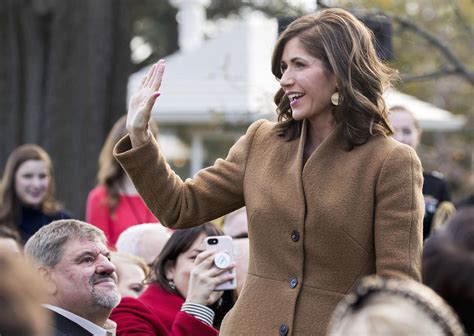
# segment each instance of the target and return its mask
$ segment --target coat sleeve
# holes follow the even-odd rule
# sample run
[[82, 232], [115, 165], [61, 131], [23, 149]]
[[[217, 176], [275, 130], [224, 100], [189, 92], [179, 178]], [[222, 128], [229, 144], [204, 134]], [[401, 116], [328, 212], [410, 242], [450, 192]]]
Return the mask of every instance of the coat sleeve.
[[376, 185], [375, 216], [374, 237], [376, 265], [377, 274], [390, 277], [410, 277], [421, 281], [420, 269], [422, 245], [422, 227], [424, 211], [424, 206], [422, 190], [423, 179], [421, 163], [417, 155], [413, 149], [405, 145], [399, 144], [387, 156], [380, 171]]
[[122, 299], [121, 303], [112, 312], [110, 318], [117, 323], [117, 336], [126, 336], [130, 335], [139, 336], [186, 336], [190, 335], [205, 336], [214, 336], [218, 333], [216, 329], [203, 323], [196, 318], [184, 312], [178, 312], [175, 319], [171, 330], [169, 330], [162, 321], [149, 310], [146, 306], [136, 299], [127, 297]]
[[132, 150], [129, 135], [119, 141], [114, 150], [114, 155], [129, 175], [139, 193], [149, 208], [164, 225], [175, 228], [188, 228], [216, 218], [244, 206], [244, 195], [243, 188], [246, 165], [249, 156], [253, 138], [259, 127], [265, 121], [261, 120], [252, 124], [245, 135], [240, 138], [230, 150], [226, 159], [217, 159], [213, 166], [199, 171], [194, 177], [183, 182], [170, 168], [153, 137], [145, 144]]

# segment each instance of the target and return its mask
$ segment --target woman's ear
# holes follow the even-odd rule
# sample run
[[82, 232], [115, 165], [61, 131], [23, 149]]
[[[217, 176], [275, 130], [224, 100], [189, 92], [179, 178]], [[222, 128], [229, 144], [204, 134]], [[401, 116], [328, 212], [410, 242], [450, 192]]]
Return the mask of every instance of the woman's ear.
[[53, 296], [57, 293], [58, 289], [56, 283], [54, 279], [54, 275], [51, 268], [45, 267], [39, 267], [38, 269], [38, 273], [45, 286], [46, 293], [51, 296]]
[[167, 261], [166, 261], [164, 269], [165, 269], [165, 276], [167, 280], [173, 280], [174, 278], [175, 267], [174, 263], [170, 260], [169, 260]]

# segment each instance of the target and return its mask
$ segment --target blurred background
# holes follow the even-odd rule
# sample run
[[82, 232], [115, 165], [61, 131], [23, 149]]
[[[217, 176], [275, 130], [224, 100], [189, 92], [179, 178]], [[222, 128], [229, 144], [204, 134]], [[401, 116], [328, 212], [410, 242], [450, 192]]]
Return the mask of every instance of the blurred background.
[[374, 32], [380, 57], [399, 71], [400, 78], [387, 96], [388, 105], [405, 105], [415, 113], [423, 129], [422, 145], [417, 149], [426, 171], [436, 170], [443, 174], [452, 189], [454, 201], [474, 193], [474, 1], [470, 0], [291, 1], [286, 0], [0, 0], [0, 155], [0, 165], [3, 169], [8, 154], [21, 143], [38, 143], [52, 155], [55, 169], [57, 196], [76, 217], [83, 218], [87, 193], [96, 185], [97, 159], [106, 136], [115, 121], [126, 112], [127, 100], [150, 65], [161, 57], [167, 59], [167, 68], [160, 96], [152, 114], [160, 126], [159, 141], [172, 168], [184, 179], [223, 156], [251, 122], [260, 118], [276, 119], [273, 97], [278, 85], [270, 70], [272, 48], [279, 32], [295, 17], [324, 7], [343, 7], [356, 15]]

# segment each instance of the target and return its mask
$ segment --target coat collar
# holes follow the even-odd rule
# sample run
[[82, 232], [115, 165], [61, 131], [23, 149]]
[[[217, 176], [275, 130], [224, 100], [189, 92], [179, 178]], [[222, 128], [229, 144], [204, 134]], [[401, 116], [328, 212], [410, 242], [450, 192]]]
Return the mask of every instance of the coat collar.
[[298, 143], [297, 159], [298, 171], [301, 172], [308, 166], [312, 165], [314, 161], [317, 161], [322, 158], [332, 154], [336, 150], [342, 150], [343, 148], [344, 140], [342, 134], [342, 123], [338, 123], [333, 129], [328, 136], [316, 149], [310, 156], [303, 167], [303, 161], [304, 147], [306, 140], [307, 135], [308, 121], [304, 118], [302, 125], [302, 127], [299, 144]]

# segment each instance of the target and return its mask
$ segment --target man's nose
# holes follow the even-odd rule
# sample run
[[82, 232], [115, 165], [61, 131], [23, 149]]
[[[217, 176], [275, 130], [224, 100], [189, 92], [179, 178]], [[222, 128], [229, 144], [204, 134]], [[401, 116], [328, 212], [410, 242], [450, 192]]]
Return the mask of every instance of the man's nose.
[[97, 273], [105, 273], [110, 274], [115, 272], [116, 270], [116, 268], [114, 264], [106, 257], [102, 255], [100, 255], [99, 258], [100, 259], [97, 268]]

